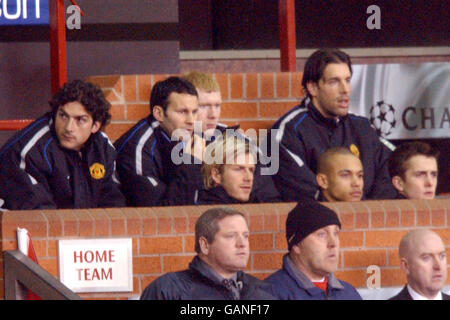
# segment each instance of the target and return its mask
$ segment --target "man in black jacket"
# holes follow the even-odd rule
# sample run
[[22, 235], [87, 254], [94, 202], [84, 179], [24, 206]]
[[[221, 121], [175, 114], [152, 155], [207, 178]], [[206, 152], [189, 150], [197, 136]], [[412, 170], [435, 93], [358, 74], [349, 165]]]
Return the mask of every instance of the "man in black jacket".
[[441, 291], [447, 279], [447, 266], [446, 249], [442, 240], [435, 232], [427, 229], [416, 229], [406, 234], [402, 239], [399, 246], [400, 266], [407, 278], [407, 283], [400, 293], [390, 299], [392, 300], [450, 300], [450, 296]]
[[151, 115], [141, 120], [115, 142], [118, 155], [117, 160], [117, 170], [128, 205], [133, 206], [150, 206], [194, 204], [197, 190], [203, 186], [200, 171], [202, 155], [206, 142], [200, 135], [194, 135], [194, 124], [198, 110], [198, 103], [197, 92], [191, 83], [178, 77], [170, 77], [162, 81], [157, 82], [152, 89], [150, 100]]
[[214, 208], [206, 211], [198, 219], [195, 226], [195, 248], [197, 255], [189, 265], [188, 269], [183, 271], [168, 273], [158, 278], [146, 287], [141, 296], [141, 300], [200, 300], [204, 299], [223, 300], [268, 300], [275, 299], [268, 293], [269, 285], [241, 271], [246, 267], [249, 257], [249, 232], [247, 223], [242, 213], [228, 208]]
[[0, 150], [0, 198], [4, 199], [6, 209], [17, 210], [52, 208], [88, 208], [125, 206], [125, 200], [119, 189], [119, 185], [115, 175], [115, 150], [108, 138], [100, 129], [108, 123], [110, 116], [110, 105], [99, 88], [83, 81], [76, 80], [66, 84], [55, 94], [50, 102], [51, 111], [14, 135]]
[[[285, 201], [296, 201], [306, 197], [316, 200], [320, 192], [315, 179], [317, 171], [317, 160], [320, 154], [329, 148], [343, 146], [349, 148], [360, 157], [364, 168], [364, 198], [371, 199], [395, 198], [395, 193], [391, 184], [387, 166], [388, 157], [394, 147], [387, 141], [379, 137], [366, 118], [348, 113], [350, 97], [350, 81], [352, 73], [350, 57], [342, 51], [336, 50], [318, 50], [309, 57], [305, 65], [302, 84], [308, 95], [303, 101], [279, 119], [273, 126], [270, 134], [276, 136], [268, 139], [272, 143], [279, 143], [279, 170], [274, 176], [274, 181]], [[276, 157], [272, 156], [272, 161], [277, 161]]]

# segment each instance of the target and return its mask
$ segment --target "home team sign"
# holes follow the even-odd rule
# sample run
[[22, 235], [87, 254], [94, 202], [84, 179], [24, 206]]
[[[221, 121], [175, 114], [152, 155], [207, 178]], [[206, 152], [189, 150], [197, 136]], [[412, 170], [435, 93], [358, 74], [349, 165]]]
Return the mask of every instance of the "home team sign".
[[89, 239], [59, 240], [58, 244], [59, 266], [59, 271], [60, 281], [74, 292], [127, 292], [133, 290], [132, 271], [132, 240], [129, 238], [118, 238], [116, 239]]

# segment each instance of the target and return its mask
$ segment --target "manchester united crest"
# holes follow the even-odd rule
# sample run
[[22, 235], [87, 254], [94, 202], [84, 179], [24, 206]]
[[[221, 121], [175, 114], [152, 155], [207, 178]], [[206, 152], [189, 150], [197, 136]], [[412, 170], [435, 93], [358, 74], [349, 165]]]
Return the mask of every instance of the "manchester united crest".
[[98, 180], [103, 178], [105, 174], [105, 169], [103, 165], [99, 163], [95, 163], [91, 165], [89, 169], [92, 178], [93, 178]]
[[358, 148], [355, 144], [351, 144], [349, 147], [350, 150], [355, 156], [360, 157], [360, 153]]

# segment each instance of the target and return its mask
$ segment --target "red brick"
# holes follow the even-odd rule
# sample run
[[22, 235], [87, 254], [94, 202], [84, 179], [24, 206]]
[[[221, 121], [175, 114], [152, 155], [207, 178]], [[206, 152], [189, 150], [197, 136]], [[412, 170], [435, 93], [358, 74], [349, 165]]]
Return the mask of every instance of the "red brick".
[[251, 254], [252, 266], [251, 270], [274, 270], [274, 271], [280, 268], [281, 268], [282, 262], [282, 258], [285, 253], [281, 253], [273, 252], [271, 253], [253, 253]]
[[366, 247], [397, 247], [400, 242], [401, 238], [406, 234], [407, 230], [399, 231], [390, 230], [388, 231], [365, 231], [366, 243]]
[[226, 102], [222, 104], [221, 111], [221, 118], [257, 118], [257, 106], [255, 102]]
[[445, 216], [445, 211], [443, 210], [435, 210], [432, 212], [431, 219], [431, 225], [434, 226], [444, 226], [446, 225]]
[[198, 219], [204, 211], [201, 206], [183, 206], [183, 210], [185, 213], [187, 217], [187, 232], [190, 233], [194, 233], [195, 231], [195, 225]]
[[405, 227], [412, 227], [416, 225], [416, 217], [415, 212], [411, 211], [402, 211], [401, 214], [401, 225]]
[[184, 255], [180, 256], [163, 256], [163, 268], [162, 272], [164, 273], [177, 271], [187, 269], [189, 264], [192, 260], [194, 255]]
[[260, 78], [260, 95], [262, 99], [271, 99], [275, 98], [274, 89], [274, 74], [272, 73], [261, 73], [259, 74]]
[[389, 249], [388, 252], [388, 265], [391, 266], [399, 267], [400, 265], [400, 259], [399, 255], [398, 250], [397, 248], [393, 249]]
[[151, 76], [149, 75], [139, 75], [137, 76], [138, 84], [138, 95], [137, 100], [143, 102], [143, 101], [148, 102], [150, 97], [151, 89]]
[[431, 215], [429, 211], [427, 210], [418, 210], [417, 213], [417, 226], [430, 226], [431, 224]]
[[277, 119], [283, 115], [291, 109], [296, 105], [298, 104], [298, 101], [294, 101], [290, 102], [261, 102], [260, 105], [260, 117], [265, 118], [270, 118]]
[[141, 103], [139, 104], [128, 104], [127, 106], [127, 110], [126, 119], [132, 121], [137, 121], [149, 116], [150, 114], [150, 108], [148, 103]]
[[389, 269], [383, 268], [385, 269], [381, 269], [381, 286], [384, 287], [399, 286], [403, 286], [406, 282], [406, 278], [403, 272], [398, 268]]
[[111, 235], [110, 234], [110, 222], [108, 217], [106, 214], [104, 209], [90, 209], [89, 211], [93, 218], [94, 222], [94, 232], [95, 236], [99, 237], [103, 237]]
[[139, 274], [150, 274], [161, 273], [162, 270], [161, 265], [161, 259], [158, 255], [158, 257], [134, 257], [133, 260], [133, 273], [134, 275]]
[[79, 221], [79, 235], [82, 237], [90, 237], [94, 236], [94, 221], [91, 216], [87, 211], [83, 210], [77, 210], [77, 217]]
[[243, 75], [241, 74], [230, 74], [230, 93], [231, 99], [239, 99], [243, 98]]
[[386, 250], [358, 250], [354, 251], [343, 251], [344, 259], [344, 264], [345, 268], [358, 267], [362, 267], [366, 268], [371, 265], [375, 265], [380, 267], [386, 265]]
[[291, 76], [291, 93], [292, 97], [299, 98], [301, 98], [305, 96], [305, 93], [303, 88], [301, 84], [303, 72], [293, 72]]
[[397, 211], [387, 211], [386, 214], [386, 227], [388, 228], [399, 227], [400, 225], [400, 213]]
[[157, 218], [154, 212], [149, 208], [141, 207], [143, 208], [136, 208], [142, 218], [142, 234], [145, 235], [155, 235], [157, 232]]
[[259, 82], [257, 74], [246, 74], [245, 77], [245, 86], [246, 98], [249, 99], [255, 99], [259, 98], [258, 88], [258, 84]]
[[363, 232], [353, 231], [341, 231], [339, 234], [340, 243], [340, 247], [342, 248], [351, 247], [362, 247], [363, 245], [364, 240], [364, 236]]
[[227, 100], [230, 99], [229, 91], [229, 83], [228, 85], [229, 78], [229, 74], [225, 74], [227, 73], [221, 74], [219, 73], [214, 75], [220, 87], [221, 95], [223, 100]]
[[334, 273], [335, 276], [339, 279], [347, 282], [357, 288], [361, 288], [366, 286], [366, 274], [365, 270], [339, 270]]
[[53, 258], [41, 258], [43, 259], [39, 259], [39, 265], [49, 273], [54, 276], [56, 277], [58, 276], [57, 259]]
[[2, 238], [5, 239], [12, 238], [16, 239], [16, 235], [17, 227], [23, 228], [27, 229], [32, 237], [46, 237], [48, 232], [47, 227], [47, 222], [45, 218], [39, 210], [29, 210], [25, 211], [10, 211], [2, 213]]
[[116, 141], [117, 139], [132, 127], [135, 123], [110, 123], [104, 128], [104, 132], [105, 132], [112, 142]]
[[90, 82], [102, 88], [114, 88], [120, 80], [120, 76], [118, 75], [106, 75], [102, 76], [91, 76], [86, 79], [86, 81]]
[[276, 73], [276, 97], [279, 98], [285, 98], [289, 97], [290, 93], [290, 73], [288, 72], [279, 72], [281, 73]]
[[173, 237], [160, 237], [140, 238], [139, 241], [140, 254], [152, 254], [173, 253], [181, 253], [183, 250], [183, 240], [181, 236], [175, 236]]
[[183, 253], [195, 253], [195, 236], [193, 235], [191, 236], [183, 236], [184, 241], [183, 248]]
[[137, 76], [135, 75], [124, 75], [123, 78], [124, 92], [124, 96], [125, 102], [137, 102]]
[[273, 234], [269, 233], [252, 233], [254, 234], [250, 234], [249, 240], [250, 244], [250, 248], [251, 252], [260, 251], [266, 251], [273, 250], [274, 248], [274, 243]]
[[141, 228], [142, 224], [142, 221], [138, 211], [137, 211], [132, 208], [129, 209], [121, 211], [125, 217], [126, 225], [126, 234], [129, 235], [138, 235], [142, 234]]
[[275, 234], [275, 249], [278, 250], [283, 250], [287, 251], [288, 247], [287, 245], [286, 234], [283, 232], [279, 232]]
[[157, 233], [160, 234], [171, 234], [173, 231], [173, 220], [171, 210], [173, 210], [173, 208], [167, 207], [154, 207], [153, 210], [157, 217]]
[[47, 210], [42, 213], [48, 222], [49, 229], [48, 232], [48, 236], [51, 237], [60, 237], [63, 235], [62, 230], [62, 222], [60, 214], [61, 213], [57, 210]]
[[260, 129], [268, 129], [273, 125], [274, 121], [270, 120], [257, 120], [253, 121], [241, 120], [232, 124], [239, 124], [241, 129], [245, 131], [249, 129], [253, 129], [257, 131], [258, 134]]
[[126, 234], [125, 229], [125, 218], [122, 212], [122, 209], [118, 208], [106, 208], [105, 211], [110, 220], [110, 223], [111, 235], [116, 236], [121, 236]]
[[371, 228], [383, 228], [385, 225], [385, 213], [381, 211], [374, 211], [376, 212], [371, 212], [370, 218], [371, 222]]
[[356, 212], [355, 217], [355, 228], [358, 229], [365, 229], [369, 227], [369, 213], [365, 212]]
[[121, 103], [122, 101], [122, 97], [113, 89], [102, 88], [102, 91], [107, 101], [111, 103], [112, 104]]
[[65, 237], [72, 236], [78, 236], [79, 234], [79, 222], [75, 214], [73, 213], [68, 210], [63, 210], [63, 212], [61, 212], [61, 216], [63, 221], [63, 234]]

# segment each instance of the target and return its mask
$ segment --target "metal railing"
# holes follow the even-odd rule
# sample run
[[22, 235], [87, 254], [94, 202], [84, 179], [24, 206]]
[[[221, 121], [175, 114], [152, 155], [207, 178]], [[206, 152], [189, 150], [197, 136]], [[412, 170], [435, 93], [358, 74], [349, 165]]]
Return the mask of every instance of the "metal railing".
[[33, 122], [35, 120], [27, 119], [18, 119], [16, 120], [0, 120], [0, 131], [14, 131], [19, 130], [23, 128]]
[[41, 267], [18, 250], [13, 251], [3, 251], [4, 267], [4, 286], [5, 300], [22, 300], [26, 299], [28, 290], [30, 290], [44, 300], [81, 300], [81, 297], [76, 294]]

